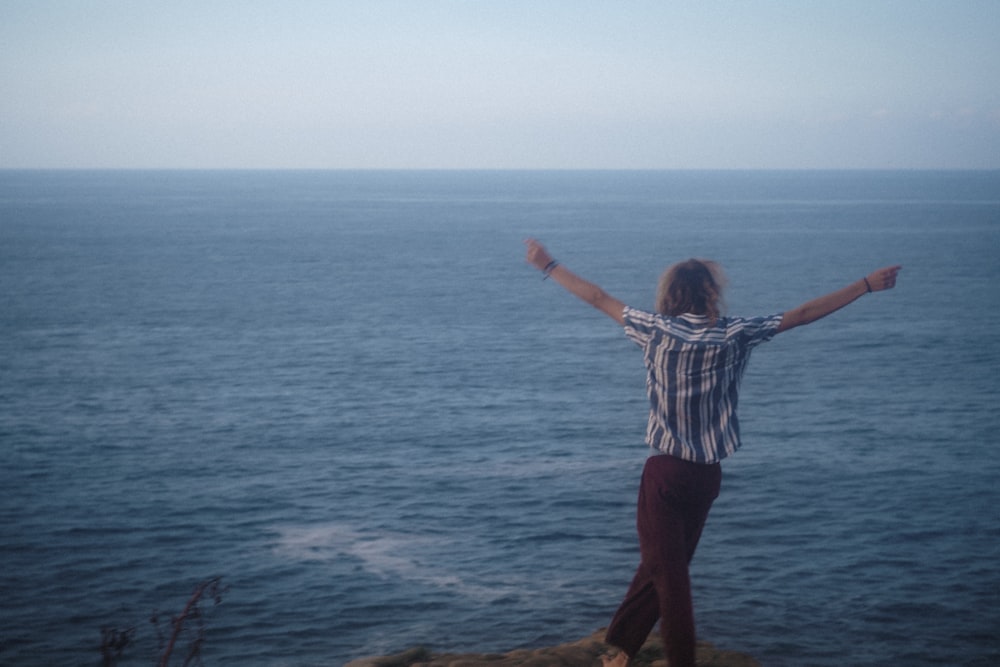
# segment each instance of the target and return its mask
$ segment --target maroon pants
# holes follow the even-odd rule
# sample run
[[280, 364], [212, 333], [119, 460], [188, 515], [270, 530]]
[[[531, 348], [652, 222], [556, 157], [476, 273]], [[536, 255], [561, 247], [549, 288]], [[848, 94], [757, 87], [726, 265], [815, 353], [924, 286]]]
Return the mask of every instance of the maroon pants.
[[607, 630], [606, 642], [622, 649], [630, 658], [635, 656], [659, 619], [669, 667], [693, 667], [695, 663], [695, 627], [688, 565], [694, 553], [712, 503], [719, 493], [721, 481], [721, 468], [719, 464], [706, 465], [689, 462], [667, 455], [649, 457], [644, 467], [638, 500], [637, 519], [641, 561], [630, 587]]

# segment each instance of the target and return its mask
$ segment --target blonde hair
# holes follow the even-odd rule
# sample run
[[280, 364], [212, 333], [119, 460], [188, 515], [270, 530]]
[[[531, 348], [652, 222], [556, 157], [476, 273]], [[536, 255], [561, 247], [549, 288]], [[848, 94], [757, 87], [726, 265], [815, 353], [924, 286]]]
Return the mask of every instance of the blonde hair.
[[726, 282], [725, 276], [719, 264], [709, 260], [689, 259], [677, 263], [668, 268], [660, 278], [656, 296], [655, 309], [659, 314], [675, 316], [687, 313], [707, 316], [714, 320], [720, 317], [724, 309], [723, 292]]

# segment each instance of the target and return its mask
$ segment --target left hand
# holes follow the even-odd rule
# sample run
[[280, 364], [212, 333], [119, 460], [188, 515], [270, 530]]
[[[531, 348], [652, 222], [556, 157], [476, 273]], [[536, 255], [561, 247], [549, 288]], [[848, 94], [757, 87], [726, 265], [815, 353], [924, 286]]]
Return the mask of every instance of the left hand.
[[539, 242], [532, 238], [524, 240], [526, 247], [526, 260], [536, 268], [542, 271], [552, 262], [552, 258], [544, 246]]
[[902, 267], [897, 265], [876, 270], [866, 277], [867, 285], [872, 292], [881, 291], [891, 289], [896, 286], [897, 276]]

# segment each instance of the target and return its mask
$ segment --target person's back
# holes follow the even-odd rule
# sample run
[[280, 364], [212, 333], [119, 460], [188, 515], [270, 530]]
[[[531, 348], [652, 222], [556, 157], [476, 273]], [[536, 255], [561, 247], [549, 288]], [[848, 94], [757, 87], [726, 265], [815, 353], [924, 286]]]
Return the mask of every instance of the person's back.
[[690, 461], [713, 464], [736, 451], [741, 444], [737, 411], [740, 385], [753, 348], [774, 336], [780, 323], [781, 315], [754, 318], [724, 317], [711, 318], [705, 315], [686, 314], [677, 316], [660, 315], [626, 307], [624, 311], [625, 334], [643, 349], [647, 375], [647, 390], [650, 406], [646, 435], [647, 444], [660, 451]]

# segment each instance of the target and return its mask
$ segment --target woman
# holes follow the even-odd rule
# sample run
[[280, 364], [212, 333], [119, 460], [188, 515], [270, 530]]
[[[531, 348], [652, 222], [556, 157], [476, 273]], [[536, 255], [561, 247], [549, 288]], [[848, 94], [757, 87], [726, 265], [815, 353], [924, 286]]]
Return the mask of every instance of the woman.
[[641, 562], [624, 599], [607, 629], [606, 642], [621, 651], [605, 661], [605, 667], [623, 667], [635, 656], [658, 620], [670, 667], [695, 666], [695, 631], [688, 567], [721, 482], [720, 461], [741, 446], [737, 414], [738, 388], [752, 349], [781, 332], [816, 321], [836, 311], [868, 293], [894, 288], [900, 266], [882, 268], [836, 291], [779, 314], [753, 318], [725, 317], [721, 311], [723, 280], [718, 265], [694, 258], [670, 267], [661, 278], [654, 313], [631, 308], [556, 262], [540, 243], [530, 238], [526, 243], [528, 261], [574, 295], [608, 315], [624, 328], [627, 337], [643, 347], [647, 372], [647, 393], [651, 404], [645, 441], [660, 454], [648, 458], [642, 473], [637, 512]]

